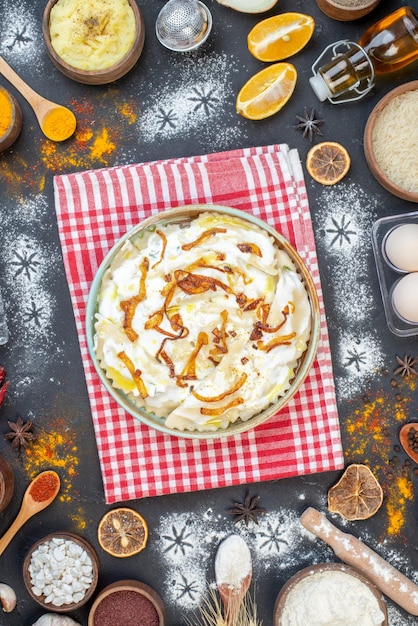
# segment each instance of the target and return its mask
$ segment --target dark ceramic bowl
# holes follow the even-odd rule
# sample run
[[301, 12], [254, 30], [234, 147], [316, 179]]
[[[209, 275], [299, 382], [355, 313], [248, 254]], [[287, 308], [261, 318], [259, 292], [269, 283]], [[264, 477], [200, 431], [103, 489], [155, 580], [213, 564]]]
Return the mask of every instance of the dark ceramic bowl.
[[10, 124], [4, 133], [0, 137], [0, 153], [11, 147], [18, 137], [22, 128], [22, 114], [20, 106], [12, 94], [11, 94], [4, 88], [0, 86], [0, 92], [5, 96], [9, 103], [12, 113]]
[[[162, 600], [155, 590], [144, 583], [134, 580], [122, 580], [113, 583], [104, 588], [97, 596], [91, 607], [88, 618], [88, 626], [103, 626], [100, 617], [105, 611], [107, 620], [106, 624], [110, 623], [109, 610], [115, 610], [115, 620], [117, 615], [118, 622], [113, 621], [114, 624], [129, 624], [128, 613], [124, 613], [125, 610], [132, 610], [132, 604], [129, 608], [129, 597], [133, 599], [137, 611], [141, 611], [143, 626], [150, 626], [155, 624], [157, 617], [158, 621], [158, 626], [165, 626], [166, 621], [164, 604]], [[141, 597], [136, 599], [132, 594], [136, 594]]]
[[358, 580], [369, 590], [376, 599], [378, 606], [384, 617], [380, 626], [388, 626], [388, 616], [386, 604], [381, 593], [372, 582], [356, 569], [348, 565], [340, 563], [329, 562], [327, 563], [317, 564], [303, 569], [298, 572], [288, 580], [282, 588], [277, 597], [274, 609], [273, 626], [282, 626], [281, 618], [283, 614], [284, 608], [289, 598], [289, 594], [301, 583], [311, 577], [314, 578], [325, 572], [341, 572]]
[[[403, 84], [387, 93], [377, 104], [372, 111], [366, 123], [364, 134], [364, 149], [366, 160], [371, 172], [377, 181], [388, 191], [399, 198], [413, 202], [418, 202], [418, 192], [412, 192], [401, 187], [389, 178], [387, 174], [383, 171], [375, 156], [373, 146], [373, 137], [375, 125], [377, 120], [386, 106], [400, 95], [410, 91], [416, 91], [418, 97], [418, 80]], [[399, 125], [408, 124], [408, 120], [402, 119], [396, 120]]]
[[6, 508], [10, 502], [14, 492], [14, 475], [12, 469], [10, 465], [4, 457], [0, 456], [0, 512]]
[[145, 27], [142, 14], [135, 0], [128, 0], [134, 14], [136, 28], [136, 33], [134, 42], [131, 48], [120, 61], [107, 68], [98, 70], [85, 70], [74, 67], [63, 60], [56, 52], [51, 44], [50, 31], [50, 15], [52, 7], [56, 4], [58, 0], [48, 0], [43, 16], [42, 27], [44, 39], [48, 54], [52, 62], [63, 74], [79, 83], [99, 85], [113, 82], [122, 77], [132, 69], [138, 60], [142, 52], [145, 36]]
[[356, 5], [350, 6], [343, 5], [336, 0], [316, 0], [318, 7], [328, 16], [339, 21], [349, 21], [356, 20], [368, 14], [379, 4], [380, 0], [364, 0]]
[[[36, 542], [29, 550], [24, 560], [23, 567], [23, 577], [26, 588], [31, 598], [44, 608], [50, 612], [62, 613], [76, 610], [85, 604], [92, 596], [97, 586], [99, 570], [99, 559], [94, 549], [89, 542], [80, 536], [71, 532], [58, 532], [49, 534]], [[81, 547], [89, 556], [93, 567], [92, 580], [91, 584], [80, 601], [58, 605], [46, 601], [47, 595], [37, 595], [33, 589], [34, 586], [31, 581], [30, 565], [34, 551], [40, 546], [55, 538], [60, 539], [69, 540]]]

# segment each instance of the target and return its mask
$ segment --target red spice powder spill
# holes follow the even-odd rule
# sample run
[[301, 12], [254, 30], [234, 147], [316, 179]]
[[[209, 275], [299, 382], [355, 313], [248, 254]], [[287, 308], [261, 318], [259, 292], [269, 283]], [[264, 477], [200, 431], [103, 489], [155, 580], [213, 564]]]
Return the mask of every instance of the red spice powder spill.
[[150, 600], [140, 593], [130, 590], [123, 590], [113, 592], [104, 598], [98, 606], [94, 614], [94, 626], [134, 626], [159, 626], [159, 617], [156, 609]]
[[57, 489], [58, 485], [58, 479], [56, 474], [52, 472], [47, 472], [40, 475], [34, 482], [30, 488], [29, 492], [32, 498], [37, 502], [43, 502], [47, 500], [53, 496]]

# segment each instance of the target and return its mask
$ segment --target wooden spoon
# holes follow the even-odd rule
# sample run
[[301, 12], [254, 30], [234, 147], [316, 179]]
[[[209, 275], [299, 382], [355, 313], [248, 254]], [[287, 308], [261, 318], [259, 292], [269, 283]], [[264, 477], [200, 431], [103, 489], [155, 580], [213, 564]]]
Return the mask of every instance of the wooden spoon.
[[402, 446], [407, 455], [416, 463], [418, 464], [418, 451], [414, 451], [411, 446], [409, 442], [409, 433], [412, 428], [418, 432], [418, 422], [411, 422], [402, 426], [399, 433], [399, 439]]
[[[20, 510], [13, 523], [0, 540], [0, 555], [2, 554], [10, 542], [27, 520], [50, 505], [58, 493], [60, 486], [60, 480], [58, 474], [52, 470], [47, 470], [37, 475], [34, 480], [30, 483], [25, 492]], [[45, 499], [41, 499], [41, 495], [35, 491], [41, 486], [49, 496]]]
[[[16, 74], [16, 73], [0, 55], [0, 72], [21, 94], [31, 106], [34, 111], [42, 131], [49, 139], [57, 141], [63, 141], [68, 138], [74, 133], [76, 126], [76, 119], [73, 113], [68, 108], [48, 100], [36, 92]], [[51, 135], [46, 127], [45, 122], [46, 118], [53, 113], [60, 113], [64, 114], [69, 123], [65, 125], [64, 133], [60, 135], [58, 140], [55, 135]]]
[[248, 547], [243, 539], [237, 535], [232, 535], [221, 543], [216, 556], [215, 563], [215, 576], [218, 590], [224, 609], [225, 617], [225, 621], [228, 626], [235, 626], [240, 611], [241, 605], [248, 590], [252, 579], [252, 567], [251, 556]]

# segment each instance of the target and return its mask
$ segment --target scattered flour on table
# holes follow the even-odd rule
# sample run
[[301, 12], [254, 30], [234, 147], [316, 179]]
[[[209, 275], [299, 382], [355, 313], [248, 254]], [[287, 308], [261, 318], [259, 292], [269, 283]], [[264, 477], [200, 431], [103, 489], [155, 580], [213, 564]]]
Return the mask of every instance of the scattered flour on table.
[[18, 71], [24, 67], [30, 66], [32, 73], [42, 73], [42, 68], [40, 62], [44, 53], [42, 32], [41, 27], [41, 21], [38, 16], [34, 14], [32, 0], [3, 0], [2, 4], [0, 24], [0, 52], [14, 69]]
[[[158, 85], [147, 84], [147, 102], [137, 124], [138, 133], [141, 144], [152, 144], [159, 140], [174, 139], [182, 140], [189, 136], [196, 136], [196, 143], [209, 143], [214, 151], [225, 149], [238, 139], [242, 139], [246, 128], [241, 122], [235, 111], [235, 95], [231, 86], [232, 80], [231, 76], [238, 71], [235, 60], [227, 55], [209, 53], [199, 59], [193, 56], [179, 60], [170, 59], [170, 63], [163, 65], [161, 60], [158, 64]], [[223, 116], [222, 133], [218, 122], [220, 109]], [[160, 87], [166, 83], [166, 87]]]
[[54, 323], [57, 313], [57, 306], [54, 285], [60, 260], [60, 253], [54, 244], [42, 243], [42, 231], [50, 229], [48, 221], [48, 206], [45, 198], [39, 196], [15, 207], [15, 211], [2, 215], [0, 233], [2, 244], [1, 273], [0, 280], [14, 355], [15, 381], [14, 389], [29, 387], [32, 384], [39, 385], [43, 374], [46, 370], [60, 354], [60, 344], [54, 332]]
[[376, 302], [376, 294], [371, 288], [370, 268], [373, 261], [371, 241], [371, 226], [377, 218], [378, 207], [376, 200], [368, 195], [357, 185], [350, 183], [324, 190], [320, 195], [315, 210], [317, 244], [327, 265], [330, 277], [331, 288], [330, 297], [334, 312], [333, 325], [337, 329], [338, 341], [336, 357], [340, 366], [344, 371], [342, 376], [336, 375], [336, 383], [341, 398], [347, 398], [356, 395], [364, 388], [365, 381], [382, 367], [384, 358], [378, 336], [374, 331], [374, 319], [376, 307], [383, 307], [381, 301]]
[[[258, 525], [252, 523], [247, 528], [243, 523], [238, 526], [221, 524], [221, 518], [216, 518], [211, 511], [206, 511], [202, 515], [185, 513], [161, 517], [157, 531], [159, 538], [159, 558], [162, 562], [166, 576], [164, 587], [169, 601], [177, 605], [183, 610], [195, 609], [207, 594], [209, 587], [215, 580], [214, 566], [216, 553], [219, 545], [224, 539], [235, 533], [240, 535], [248, 545], [252, 559], [254, 580], [258, 581], [257, 586], [261, 585], [266, 574], [294, 568], [298, 562], [300, 546], [306, 543], [306, 532], [301, 525], [295, 512], [287, 509], [269, 512], [260, 517]], [[309, 543], [303, 550], [303, 557], [309, 563], [316, 558]]]

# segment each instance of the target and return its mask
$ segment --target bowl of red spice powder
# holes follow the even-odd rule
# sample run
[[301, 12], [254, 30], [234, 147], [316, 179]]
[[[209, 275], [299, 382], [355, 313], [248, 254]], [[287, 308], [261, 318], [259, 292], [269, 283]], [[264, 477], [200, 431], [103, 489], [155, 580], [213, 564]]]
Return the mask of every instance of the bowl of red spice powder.
[[22, 114], [21, 109], [16, 99], [4, 88], [0, 86], [0, 152], [2, 152], [9, 148], [16, 140], [21, 132], [22, 124]]
[[135, 580], [122, 580], [113, 583], [104, 588], [97, 596], [91, 607], [88, 618], [88, 626], [132, 626], [165, 626], [165, 608], [162, 600], [155, 590], [146, 584]]

